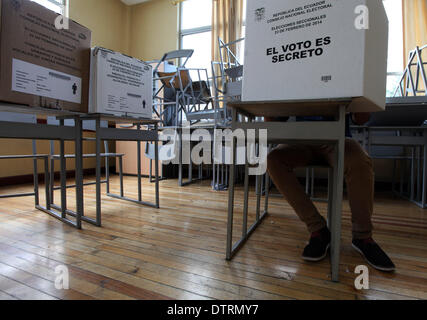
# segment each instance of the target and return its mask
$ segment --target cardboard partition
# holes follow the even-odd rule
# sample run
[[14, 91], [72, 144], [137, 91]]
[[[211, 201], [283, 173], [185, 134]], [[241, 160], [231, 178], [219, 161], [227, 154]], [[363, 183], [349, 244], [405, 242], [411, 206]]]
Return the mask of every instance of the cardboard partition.
[[153, 73], [152, 66], [142, 61], [132, 57], [100, 47], [92, 48], [91, 57], [90, 88], [90, 94], [89, 113], [111, 114], [117, 116], [124, 116], [152, 119]]
[[381, 111], [385, 109], [388, 38], [388, 20], [381, 0], [248, 0], [246, 24], [245, 58], [242, 101], [278, 101], [345, 98], [354, 98], [349, 110], [361, 112]]
[[69, 29], [57, 29], [55, 23], [59, 15], [52, 11], [34, 2], [27, 0], [1, 0], [0, 67], [0, 100], [8, 102], [31, 106], [86, 113], [88, 109], [89, 77], [91, 37], [91, 30], [69, 19]]

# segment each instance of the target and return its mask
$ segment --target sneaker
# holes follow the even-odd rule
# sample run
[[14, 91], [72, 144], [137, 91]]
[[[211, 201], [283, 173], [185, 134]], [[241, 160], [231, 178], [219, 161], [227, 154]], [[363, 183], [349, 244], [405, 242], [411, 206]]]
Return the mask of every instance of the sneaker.
[[373, 267], [378, 270], [387, 272], [391, 272], [395, 270], [395, 265], [387, 255], [373, 239], [370, 238], [368, 239], [359, 240], [355, 239], [352, 242], [352, 247], [361, 254], [368, 263]]
[[321, 230], [312, 234], [308, 244], [305, 248], [301, 259], [308, 261], [315, 262], [323, 260], [326, 256], [330, 246], [331, 238], [330, 230], [326, 227]]

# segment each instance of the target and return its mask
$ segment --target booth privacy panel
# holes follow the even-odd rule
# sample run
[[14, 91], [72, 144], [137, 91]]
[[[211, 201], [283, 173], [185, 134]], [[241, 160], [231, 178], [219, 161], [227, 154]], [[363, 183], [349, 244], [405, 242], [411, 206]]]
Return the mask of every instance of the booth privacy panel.
[[245, 60], [242, 101], [274, 101], [341, 98], [356, 98], [351, 106], [352, 111], [379, 111], [385, 108], [388, 39], [388, 20], [381, 0], [326, 0], [322, 1], [304, 0], [248, 0], [246, 23]]

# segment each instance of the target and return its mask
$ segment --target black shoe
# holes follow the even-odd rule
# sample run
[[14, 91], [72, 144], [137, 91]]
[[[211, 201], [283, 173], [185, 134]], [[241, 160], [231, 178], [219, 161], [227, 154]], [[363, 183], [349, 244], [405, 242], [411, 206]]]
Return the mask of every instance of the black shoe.
[[360, 253], [371, 266], [378, 270], [387, 272], [391, 272], [395, 270], [395, 265], [387, 255], [372, 238], [361, 240], [353, 239], [352, 244], [353, 248]]
[[330, 232], [327, 227], [326, 227], [321, 230], [312, 234], [309, 243], [305, 248], [301, 259], [308, 261], [315, 262], [323, 260], [326, 256], [329, 248], [331, 240], [331, 236]]

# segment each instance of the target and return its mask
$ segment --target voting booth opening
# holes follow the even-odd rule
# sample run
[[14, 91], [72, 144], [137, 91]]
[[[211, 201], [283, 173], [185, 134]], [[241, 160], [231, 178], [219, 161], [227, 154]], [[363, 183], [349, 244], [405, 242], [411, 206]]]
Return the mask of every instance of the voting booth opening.
[[[427, 292], [427, 0], [0, 0], [0, 305], [3, 300], [150, 300], [141, 308], [153, 309], [155, 319], [269, 318], [267, 312], [281, 313], [298, 300], [426, 300]], [[294, 304], [302, 311], [310, 307]], [[309, 309], [319, 313], [322, 306]]]
[[349, 111], [364, 112], [384, 110], [385, 106], [388, 36], [388, 22], [385, 10], [381, 1], [357, 0], [341, 1], [337, 0], [313, 1], [291, 0], [287, 1], [274, 0], [248, 1], [246, 21], [245, 58], [242, 101], [276, 101], [306, 99], [339, 98], [351, 97], [355, 98]]

